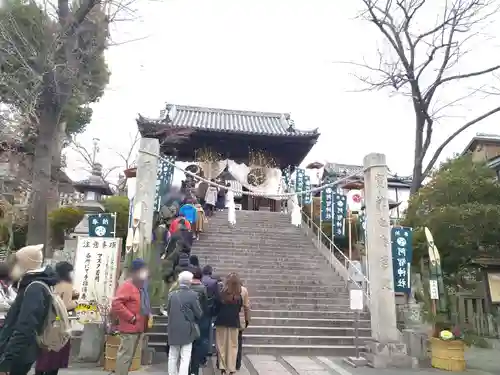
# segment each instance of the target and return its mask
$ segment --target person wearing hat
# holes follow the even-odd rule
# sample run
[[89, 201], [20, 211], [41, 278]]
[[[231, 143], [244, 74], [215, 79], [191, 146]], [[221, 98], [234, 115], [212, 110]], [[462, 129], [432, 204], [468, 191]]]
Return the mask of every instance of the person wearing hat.
[[10, 279], [17, 288], [18, 293], [5, 318], [4, 324], [0, 332], [0, 374], [25, 375], [29, 373], [38, 355], [37, 333], [41, 331], [47, 318], [51, 304], [51, 295], [43, 283], [50, 287], [56, 286], [58, 279], [57, 275], [51, 267], [42, 268], [43, 256], [43, 245], [32, 245], [19, 249], [10, 260]]
[[130, 268], [130, 277], [118, 287], [115, 297], [112, 303], [111, 312], [118, 320], [117, 330], [120, 334], [121, 342], [117, 353], [115, 375], [127, 375], [129, 371], [136, 350], [141, 350], [140, 345], [141, 345], [142, 337], [148, 327], [148, 323], [151, 318], [151, 310], [149, 298], [147, 291], [147, 281], [149, 274], [147, 265], [144, 260], [137, 258], [132, 261]]

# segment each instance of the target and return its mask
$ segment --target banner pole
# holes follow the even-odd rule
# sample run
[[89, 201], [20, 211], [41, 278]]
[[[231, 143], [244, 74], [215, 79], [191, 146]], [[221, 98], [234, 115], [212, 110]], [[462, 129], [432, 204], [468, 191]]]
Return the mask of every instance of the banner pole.
[[349, 250], [349, 260], [352, 260], [352, 227], [351, 218], [352, 220], [351, 212], [349, 209], [347, 212], [348, 219], [348, 238], [349, 244], [348, 242]]

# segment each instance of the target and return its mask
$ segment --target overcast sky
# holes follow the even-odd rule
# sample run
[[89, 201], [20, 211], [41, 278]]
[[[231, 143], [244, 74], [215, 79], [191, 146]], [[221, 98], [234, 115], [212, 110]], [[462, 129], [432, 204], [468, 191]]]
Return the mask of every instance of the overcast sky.
[[[289, 112], [299, 129], [319, 128], [322, 136], [305, 161], [326, 161], [361, 165], [363, 156], [371, 152], [386, 153], [390, 170], [401, 175], [411, 174], [413, 158], [413, 111], [406, 97], [392, 96], [387, 91], [359, 92], [361, 85], [353, 75], [355, 68], [339, 61], [375, 61], [377, 48], [381, 43], [380, 34], [373, 26], [356, 18], [361, 6], [361, 0], [340, 1], [328, 0], [173, 0], [148, 1], [139, 0], [137, 20], [120, 23], [114, 27], [114, 39], [120, 42], [141, 39], [110, 48], [107, 56], [112, 75], [106, 94], [94, 108], [93, 120], [81, 140], [90, 146], [93, 136], [101, 139], [100, 161], [109, 167], [121, 163], [111, 150], [126, 154], [131, 137], [136, 131], [135, 119], [138, 113], [149, 116], [158, 116], [165, 103], [260, 111]], [[435, 132], [434, 144], [460, 124], [489, 108], [499, 98], [477, 98], [453, 110], [452, 117], [442, 118]], [[498, 57], [497, 41], [491, 40], [476, 47], [458, 67], [459, 71], [490, 66], [492, 58]], [[444, 157], [461, 151], [476, 132], [500, 133], [498, 116], [476, 126], [456, 139], [446, 150]], [[478, 81], [470, 81], [447, 92], [442, 102], [463, 94]], [[84, 176], [74, 155], [70, 155], [69, 175], [75, 179]], [[437, 10], [428, 7], [426, 13], [432, 21]], [[500, 27], [497, 21], [496, 30], [491, 28], [493, 34], [500, 35]]]

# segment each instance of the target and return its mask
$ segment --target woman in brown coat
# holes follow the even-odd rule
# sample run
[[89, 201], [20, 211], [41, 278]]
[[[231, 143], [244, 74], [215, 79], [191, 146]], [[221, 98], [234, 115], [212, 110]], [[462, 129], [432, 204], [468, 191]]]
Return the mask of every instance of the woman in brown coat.
[[[35, 370], [37, 375], [57, 375], [59, 370], [59, 369], [68, 367], [70, 352], [70, 341], [58, 352], [43, 350], [40, 353], [37, 359]], [[73, 290], [73, 266], [67, 262], [60, 262], [56, 264], [55, 270], [59, 278], [59, 281], [54, 290], [63, 300], [68, 311], [74, 310], [77, 306], [77, 300], [79, 296], [77, 292]]]

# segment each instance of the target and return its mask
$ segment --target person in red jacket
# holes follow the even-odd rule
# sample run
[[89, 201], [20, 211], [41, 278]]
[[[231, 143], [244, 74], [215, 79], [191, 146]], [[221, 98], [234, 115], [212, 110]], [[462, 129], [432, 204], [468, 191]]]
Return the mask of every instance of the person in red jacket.
[[111, 310], [112, 315], [118, 319], [118, 324], [117, 328], [120, 335], [121, 342], [117, 353], [115, 375], [127, 375], [136, 350], [141, 344], [143, 334], [146, 330], [148, 326], [148, 322], [151, 316], [149, 297], [146, 289], [146, 285], [149, 274], [147, 265], [143, 259], [134, 259], [131, 264], [130, 271], [130, 278], [118, 287], [115, 298], [112, 303]]
[[172, 221], [169, 228], [170, 235], [174, 235], [183, 225], [188, 230], [190, 231], [192, 229], [191, 224], [184, 216], [180, 214], [177, 218]]

